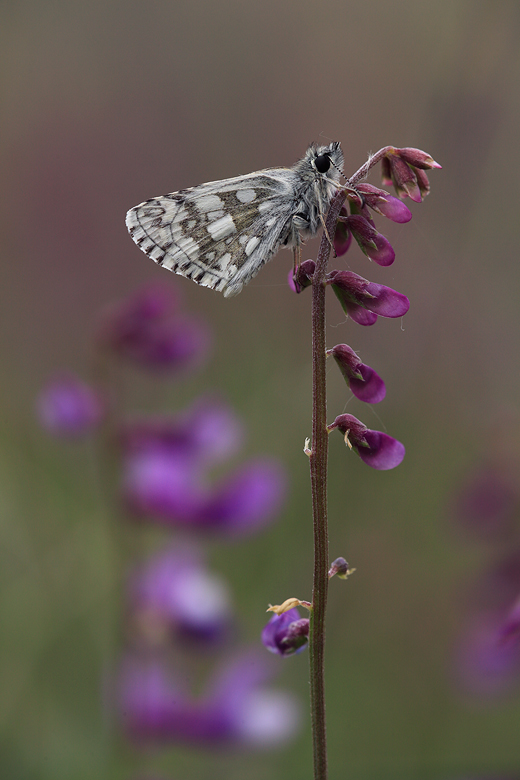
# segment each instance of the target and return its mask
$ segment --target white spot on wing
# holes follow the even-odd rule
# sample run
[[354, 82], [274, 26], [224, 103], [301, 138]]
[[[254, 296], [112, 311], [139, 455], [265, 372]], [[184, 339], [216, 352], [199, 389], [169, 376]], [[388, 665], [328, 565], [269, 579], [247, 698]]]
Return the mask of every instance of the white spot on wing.
[[250, 256], [251, 254], [258, 245], [260, 243], [260, 239], [257, 237], [252, 237], [248, 242], [245, 248], [245, 255]]
[[224, 271], [225, 270], [226, 270], [228, 266], [232, 259], [232, 257], [230, 253], [226, 253], [219, 259], [218, 264], [219, 268]]
[[217, 210], [221, 209], [224, 205], [223, 201], [216, 195], [206, 195], [201, 197], [200, 197], [193, 201], [197, 209], [202, 212], [208, 212]]
[[255, 190], [251, 189], [244, 189], [236, 191], [236, 196], [239, 201], [243, 203], [250, 203], [256, 198], [256, 194]]
[[236, 227], [231, 216], [229, 214], [208, 225], [207, 229], [211, 236], [216, 242], [228, 236], [236, 231]]

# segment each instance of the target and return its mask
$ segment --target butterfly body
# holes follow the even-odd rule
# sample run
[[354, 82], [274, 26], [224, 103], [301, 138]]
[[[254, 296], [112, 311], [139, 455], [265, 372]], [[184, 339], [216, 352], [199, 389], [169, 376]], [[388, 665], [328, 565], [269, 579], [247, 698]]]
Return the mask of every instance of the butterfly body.
[[339, 143], [334, 142], [326, 146], [311, 145], [303, 158], [290, 168], [272, 168], [228, 179], [211, 182], [145, 201], [128, 212], [126, 222], [130, 234], [137, 245], [157, 263], [204, 286], [221, 291], [227, 297], [238, 294], [268, 260], [282, 247], [299, 247], [302, 236], [316, 234], [338, 183], [343, 162], [343, 155]]

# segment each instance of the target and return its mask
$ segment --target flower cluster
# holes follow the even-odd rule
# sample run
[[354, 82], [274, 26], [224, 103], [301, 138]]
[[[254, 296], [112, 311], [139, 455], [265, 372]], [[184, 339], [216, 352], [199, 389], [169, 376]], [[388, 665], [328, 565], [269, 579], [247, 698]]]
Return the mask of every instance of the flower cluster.
[[[345, 188], [348, 207], [341, 207], [334, 239], [336, 258], [346, 253], [354, 240], [367, 257], [383, 267], [391, 265], [395, 258], [395, 253], [387, 238], [377, 231], [372, 215], [372, 211], [397, 223], [407, 223], [413, 215], [400, 198], [408, 197], [419, 202], [430, 191], [426, 170], [441, 167], [430, 155], [418, 149], [385, 147], [382, 158], [383, 180], [385, 184], [393, 184], [399, 198], [393, 197], [387, 192], [365, 182], [352, 184], [348, 180]], [[374, 326], [379, 316], [394, 318], [403, 316], [409, 310], [409, 300], [405, 295], [383, 285], [372, 282], [349, 270], [333, 270], [326, 276], [326, 284], [331, 286], [346, 315], [359, 325]], [[337, 429], [343, 434], [346, 444], [358, 454], [365, 463], [379, 470], [392, 469], [401, 462], [405, 452], [402, 444], [386, 434], [370, 430], [352, 415], [341, 415], [328, 427], [329, 431]], [[326, 351], [334, 359], [354, 396], [363, 402], [374, 403], [382, 401], [386, 392], [384, 382], [374, 370], [362, 362], [352, 348], [345, 344], [340, 344]], [[290, 287], [298, 294], [311, 285], [315, 267], [313, 260], [306, 260], [289, 278]]]
[[465, 691], [474, 695], [492, 697], [511, 692], [513, 681], [520, 682], [520, 526], [518, 522], [520, 507], [520, 492], [516, 475], [511, 469], [512, 458], [506, 464], [503, 457], [488, 460], [469, 475], [460, 487], [454, 499], [451, 514], [453, 522], [466, 535], [485, 543], [489, 549], [492, 560], [479, 575], [472, 588], [463, 628], [456, 652], [456, 667], [458, 683]]
[[[202, 396], [182, 412], [122, 420], [108, 365], [113, 362], [121, 369], [124, 363], [163, 375], [193, 367], [205, 358], [210, 340], [205, 326], [180, 313], [177, 301], [162, 289], [148, 287], [104, 313], [94, 334], [99, 367], [107, 373], [99, 377], [103, 392], [68, 374], [54, 378], [41, 393], [36, 408], [42, 425], [53, 434], [78, 438], [106, 424], [105, 437], [118, 459], [119, 482], [114, 488], [121, 507], [144, 535], [147, 528], [160, 529], [165, 541], [154, 552], [126, 563], [129, 570], [125, 591], [125, 644], [122, 663], [110, 689], [126, 735], [132, 742], [189, 743], [201, 745], [273, 746], [292, 736], [298, 724], [298, 709], [289, 694], [270, 690], [268, 684], [275, 670], [262, 654], [237, 647], [238, 628], [230, 592], [225, 580], [210, 569], [200, 542], [209, 536], [225, 541], [258, 531], [280, 511], [286, 490], [285, 473], [277, 461], [265, 456], [242, 460], [239, 466], [224, 472], [224, 462], [238, 455], [243, 441], [243, 428], [232, 409], [218, 397]], [[230, 658], [214, 672], [201, 693], [199, 679], [207, 667], [208, 653], [214, 650]], [[174, 531], [182, 533], [183, 542], [174, 539]], [[211, 476], [218, 467], [218, 480]]]
[[271, 520], [279, 509], [285, 490], [284, 475], [278, 463], [269, 458], [257, 458], [245, 462], [229, 476], [224, 477], [216, 486], [209, 481], [208, 474], [211, 467], [219, 464], [238, 449], [241, 437], [240, 425], [229, 407], [214, 399], [205, 398], [196, 402], [182, 414], [166, 418], [144, 420], [130, 424], [122, 431], [122, 496], [127, 509], [136, 517], [152, 520], [168, 527], [236, 536], [252, 532]]

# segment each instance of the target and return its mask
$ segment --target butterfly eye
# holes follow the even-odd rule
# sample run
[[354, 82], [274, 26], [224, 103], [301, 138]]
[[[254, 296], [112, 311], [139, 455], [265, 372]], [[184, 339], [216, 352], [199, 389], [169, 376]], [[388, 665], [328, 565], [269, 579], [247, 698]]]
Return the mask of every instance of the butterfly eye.
[[314, 163], [316, 168], [319, 173], [325, 173], [329, 170], [331, 163], [329, 155], [325, 153], [320, 155], [315, 158]]

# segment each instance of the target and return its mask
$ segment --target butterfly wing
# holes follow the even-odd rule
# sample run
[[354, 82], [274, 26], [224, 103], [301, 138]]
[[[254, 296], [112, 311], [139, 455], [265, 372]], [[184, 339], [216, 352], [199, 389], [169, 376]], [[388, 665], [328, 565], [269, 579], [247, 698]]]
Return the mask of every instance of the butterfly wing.
[[296, 197], [294, 175], [292, 169], [269, 169], [248, 175], [206, 184], [146, 201], [127, 212], [126, 224], [135, 243], [157, 263], [202, 285], [224, 292], [225, 296], [237, 294], [242, 288], [274, 254], [289, 235]]

